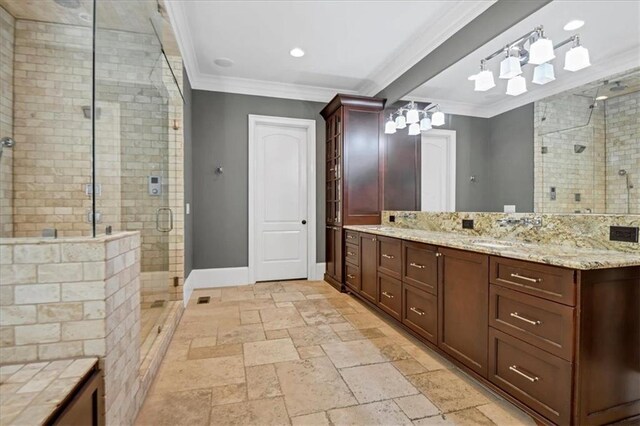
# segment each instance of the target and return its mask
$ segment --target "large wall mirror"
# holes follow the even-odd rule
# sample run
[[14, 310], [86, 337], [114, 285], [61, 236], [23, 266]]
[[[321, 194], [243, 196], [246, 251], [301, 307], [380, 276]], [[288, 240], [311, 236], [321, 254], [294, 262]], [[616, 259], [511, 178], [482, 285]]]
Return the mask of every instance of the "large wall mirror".
[[385, 189], [384, 206], [386, 210], [534, 212], [545, 213], [595, 213], [640, 214], [640, 30], [637, 24], [640, 2], [582, 2], [578, 8], [575, 2], [553, 1], [541, 9], [408, 94], [404, 100], [387, 107], [385, 121]]

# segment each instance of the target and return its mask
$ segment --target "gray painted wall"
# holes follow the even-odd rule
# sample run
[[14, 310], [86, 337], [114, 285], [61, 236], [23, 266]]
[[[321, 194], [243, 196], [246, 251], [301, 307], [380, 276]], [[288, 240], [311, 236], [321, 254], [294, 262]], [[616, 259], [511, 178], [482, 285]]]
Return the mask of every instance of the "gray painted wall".
[[[248, 114], [310, 119], [316, 120], [316, 154], [317, 164], [316, 189], [317, 193], [316, 204], [317, 262], [324, 262], [325, 256], [324, 224], [325, 220], [324, 201], [324, 149], [325, 127], [319, 111], [324, 107], [323, 103], [205, 91], [192, 90], [192, 127], [193, 213], [193, 268], [198, 269], [248, 266]], [[225, 172], [221, 175], [215, 174], [215, 168], [221, 165]]]
[[[183, 66], [183, 88], [184, 104], [183, 108], [184, 144], [184, 203], [190, 203], [193, 208], [193, 189], [192, 184], [193, 180], [192, 167], [193, 156], [192, 153], [192, 91], [189, 79], [186, 70]], [[190, 215], [185, 215], [184, 230], [184, 267], [185, 279], [189, 274], [193, 268], [193, 210]]]
[[515, 204], [517, 212], [533, 212], [534, 200], [534, 104], [532, 103], [490, 118], [488, 131], [489, 149], [487, 158], [488, 176], [489, 185], [486, 189], [487, 211], [503, 211], [504, 204]]

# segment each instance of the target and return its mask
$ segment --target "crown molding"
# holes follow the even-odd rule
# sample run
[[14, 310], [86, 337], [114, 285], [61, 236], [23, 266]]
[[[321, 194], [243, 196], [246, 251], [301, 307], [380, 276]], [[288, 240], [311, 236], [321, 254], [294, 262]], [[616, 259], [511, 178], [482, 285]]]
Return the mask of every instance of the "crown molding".
[[495, 2], [476, 1], [471, 4], [467, 2], [460, 2], [449, 9], [443, 16], [439, 18], [436, 24], [431, 26], [426, 30], [421, 30], [411, 38], [409, 43], [406, 43], [398, 54], [391, 57], [382, 65], [367, 77], [364, 84], [358, 87], [358, 92], [366, 96], [373, 96], [387, 86], [428, 54], [487, 9]]
[[442, 111], [450, 114], [472, 116], [484, 118], [490, 118], [519, 107], [578, 87], [636, 67], [638, 66], [638, 52], [634, 49], [629, 50], [604, 59], [588, 68], [577, 72], [572, 75], [564, 75], [561, 80], [557, 80], [520, 96], [512, 97], [505, 94], [505, 99], [489, 104], [478, 105], [473, 103], [460, 102], [443, 99], [436, 99], [420, 96], [407, 96], [402, 98], [419, 102], [427, 102], [440, 104]]
[[184, 9], [183, 2], [179, 0], [166, 0], [164, 2], [175, 37], [183, 60], [184, 66], [187, 72], [190, 82], [195, 78], [199, 71], [196, 52], [194, 46], [193, 39]]

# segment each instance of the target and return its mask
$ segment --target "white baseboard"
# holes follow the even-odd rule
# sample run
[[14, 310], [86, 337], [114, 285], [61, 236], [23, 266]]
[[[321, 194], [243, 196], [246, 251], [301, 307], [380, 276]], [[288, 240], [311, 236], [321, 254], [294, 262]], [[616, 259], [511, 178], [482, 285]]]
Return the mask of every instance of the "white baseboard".
[[[193, 269], [185, 281], [183, 292], [183, 297], [186, 305], [194, 289], [213, 288], [246, 285], [251, 284], [249, 281], [249, 267], [237, 267], [235, 268], [225, 268], [197, 269]], [[309, 280], [322, 280], [326, 269], [326, 263], [316, 263], [313, 276], [308, 277]]]

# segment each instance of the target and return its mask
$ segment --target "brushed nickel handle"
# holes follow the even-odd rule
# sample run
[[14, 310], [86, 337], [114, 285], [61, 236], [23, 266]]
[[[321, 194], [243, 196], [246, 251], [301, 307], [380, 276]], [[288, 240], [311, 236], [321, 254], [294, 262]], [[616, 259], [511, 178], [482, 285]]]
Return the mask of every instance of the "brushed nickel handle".
[[441, 257], [442, 255], [442, 253], [439, 253], [439, 252], [434, 255], [437, 257]]
[[410, 265], [412, 267], [414, 267], [418, 269], [425, 269], [426, 267], [426, 266], [418, 264], [411, 262]]
[[355, 276], [351, 274], [347, 274], [347, 277], [351, 279], [355, 278]]
[[525, 322], [532, 325], [536, 326], [541, 324], [542, 322], [538, 320], [533, 320], [523, 317], [516, 312], [512, 312], [511, 314], [510, 312], [510, 316]]
[[347, 239], [353, 239], [355, 238], [351, 235], [347, 235]]
[[393, 298], [394, 298], [393, 294], [391, 294], [385, 291], [383, 291], [382, 294], [388, 298], [392, 299]]
[[535, 382], [539, 380], [539, 377], [535, 376], [533, 376], [533, 377], [519, 370], [517, 365], [513, 365], [509, 367], [509, 371], [510, 370], [518, 374], [523, 377], [532, 382]]
[[347, 255], [350, 256], [356, 255], [355, 254], [355, 253], [348, 251], [347, 250]]
[[375, 242], [377, 239], [375, 238], [370, 238], [372, 239], [370, 240]]
[[518, 278], [523, 280], [531, 282], [536, 283], [542, 282], [542, 278], [533, 278], [521, 275], [517, 273], [511, 273], [510, 276], [514, 278]]
[[425, 312], [418, 309], [414, 307], [411, 307], [410, 310], [414, 312], [420, 316], [426, 315], [425, 314]]
[[382, 257], [389, 259], [394, 259], [395, 256], [386, 254], [382, 254]]

